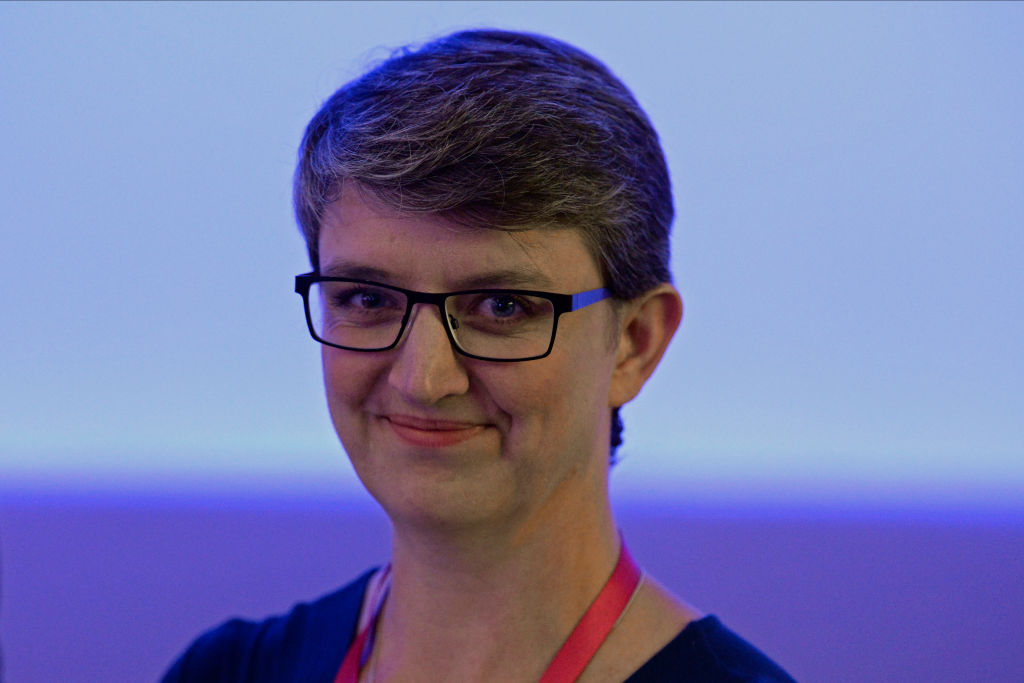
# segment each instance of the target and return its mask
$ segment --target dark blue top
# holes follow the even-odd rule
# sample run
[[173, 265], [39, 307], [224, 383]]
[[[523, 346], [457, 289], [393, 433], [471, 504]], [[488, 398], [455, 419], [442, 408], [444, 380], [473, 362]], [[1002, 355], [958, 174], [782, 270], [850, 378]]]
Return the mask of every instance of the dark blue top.
[[[296, 605], [288, 614], [274, 617], [258, 623], [235, 618], [204, 634], [192, 644], [164, 676], [163, 683], [280, 683], [285, 682], [332, 683], [350, 642], [355, 636], [355, 629], [370, 571], [345, 587], [314, 602]], [[676, 637], [629, 678], [625, 683], [654, 683], [668, 681], [684, 681], [689, 683], [792, 682], [792, 678], [759, 651], [728, 629], [715, 616], [707, 616], [686, 626]]]

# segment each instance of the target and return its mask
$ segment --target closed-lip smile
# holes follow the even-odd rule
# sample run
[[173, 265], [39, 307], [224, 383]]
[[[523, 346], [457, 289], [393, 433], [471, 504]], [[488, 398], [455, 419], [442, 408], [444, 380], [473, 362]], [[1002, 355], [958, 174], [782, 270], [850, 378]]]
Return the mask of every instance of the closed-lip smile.
[[398, 437], [411, 445], [430, 448], [440, 448], [457, 444], [475, 436], [485, 428], [484, 424], [444, 420], [427, 419], [405, 415], [384, 415], [383, 418]]

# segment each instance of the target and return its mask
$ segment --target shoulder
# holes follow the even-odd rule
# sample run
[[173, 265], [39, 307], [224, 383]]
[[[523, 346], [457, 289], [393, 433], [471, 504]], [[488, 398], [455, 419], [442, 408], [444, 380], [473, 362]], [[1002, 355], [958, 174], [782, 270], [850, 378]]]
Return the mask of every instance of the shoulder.
[[628, 679], [627, 683], [651, 683], [677, 680], [705, 683], [793, 683], [793, 679], [781, 668], [748, 642], [728, 629], [713, 615], [691, 622], [669, 643]]
[[207, 681], [247, 683], [287, 680], [318, 681], [332, 681], [354, 632], [366, 584], [372, 574], [372, 569], [346, 586], [313, 602], [298, 604], [287, 613], [258, 622], [239, 619], [232, 619], [200, 636], [175, 662], [162, 679], [163, 683], [199, 683]]

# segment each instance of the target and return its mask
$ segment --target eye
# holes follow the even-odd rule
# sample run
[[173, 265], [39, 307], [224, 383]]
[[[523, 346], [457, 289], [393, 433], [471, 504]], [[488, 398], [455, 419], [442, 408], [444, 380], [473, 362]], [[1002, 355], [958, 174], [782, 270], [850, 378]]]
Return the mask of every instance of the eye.
[[381, 293], [377, 291], [363, 291], [354, 293], [351, 300], [364, 308], [371, 309], [381, 307], [384, 303]]
[[549, 299], [515, 291], [486, 291], [468, 292], [452, 297], [448, 302], [449, 310], [460, 325], [451, 325], [452, 330], [459, 330], [459, 335], [463, 343], [474, 334], [511, 335], [522, 335], [534, 332], [544, 335], [550, 327], [553, 316], [553, 307]]
[[493, 332], [505, 334], [522, 330], [524, 326], [534, 325], [547, 321], [552, 317], [551, 302], [547, 299], [517, 292], [504, 292], [484, 291], [461, 294], [449, 300], [449, 309], [463, 326], [468, 326], [478, 331]]
[[350, 287], [339, 288], [332, 294], [331, 299], [333, 307], [359, 309], [367, 311], [394, 308], [404, 308], [396, 295], [387, 290], [364, 286], [348, 286]]
[[351, 319], [378, 319], [382, 316], [400, 316], [405, 312], [406, 304], [404, 296], [399, 292], [385, 288], [363, 283], [341, 282], [328, 282], [320, 283], [320, 292], [325, 310], [329, 315]]
[[501, 322], [524, 321], [536, 315], [539, 307], [527, 296], [514, 293], [489, 293], [478, 296], [469, 308], [469, 315], [477, 319]]
[[495, 295], [488, 298], [485, 302], [486, 312], [496, 318], [510, 318], [525, 312], [523, 308], [522, 302], [512, 295]]
[[470, 300], [459, 306], [465, 315], [475, 320], [506, 324], [514, 323], [519, 324], [544, 315], [549, 311], [550, 307], [546, 300], [514, 292], [481, 292]]

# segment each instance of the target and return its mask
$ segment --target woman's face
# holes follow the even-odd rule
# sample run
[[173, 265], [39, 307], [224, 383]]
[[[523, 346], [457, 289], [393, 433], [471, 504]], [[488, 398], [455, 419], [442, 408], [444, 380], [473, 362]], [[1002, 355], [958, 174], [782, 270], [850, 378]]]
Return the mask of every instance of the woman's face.
[[[436, 305], [417, 305], [396, 348], [387, 351], [357, 352], [322, 346], [322, 357], [327, 399], [334, 426], [362, 482], [396, 522], [456, 526], [544, 519], [546, 514], [573, 514], [605, 496], [608, 452], [609, 389], [615, 357], [615, 314], [607, 300], [561, 317], [552, 351], [545, 359], [507, 363], [477, 360], [460, 355], [450, 345]], [[574, 293], [602, 286], [598, 268], [577, 232], [558, 228], [514, 233], [466, 228], [437, 216], [400, 214], [364, 199], [351, 188], [325, 210], [319, 242], [320, 272], [325, 275], [356, 277], [428, 293], [487, 287]]]

